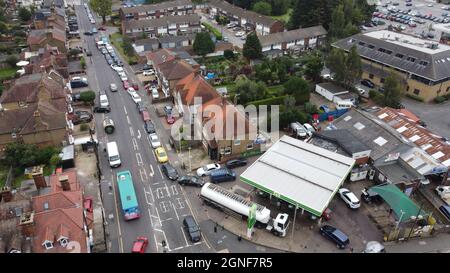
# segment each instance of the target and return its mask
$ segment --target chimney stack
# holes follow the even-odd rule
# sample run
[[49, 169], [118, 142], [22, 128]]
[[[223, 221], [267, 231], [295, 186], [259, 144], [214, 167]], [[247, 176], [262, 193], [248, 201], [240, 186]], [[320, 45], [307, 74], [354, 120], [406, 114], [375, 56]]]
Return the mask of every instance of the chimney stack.
[[38, 170], [35, 172], [33, 172], [32, 176], [35, 183], [36, 188], [39, 189], [47, 187], [47, 184], [43, 175], [43, 168], [39, 166], [39, 170]]
[[33, 237], [34, 235], [34, 212], [26, 212], [28, 213], [23, 213], [20, 218], [20, 223], [19, 225], [21, 228], [22, 235], [26, 237]]
[[70, 186], [69, 179], [68, 175], [63, 175], [59, 176], [59, 181], [64, 192], [65, 191], [69, 191], [71, 190]]
[[7, 186], [6, 186], [1, 189], [1, 200], [3, 200], [5, 202], [9, 202], [11, 201], [13, 196], [11, 190], [11, 188]]

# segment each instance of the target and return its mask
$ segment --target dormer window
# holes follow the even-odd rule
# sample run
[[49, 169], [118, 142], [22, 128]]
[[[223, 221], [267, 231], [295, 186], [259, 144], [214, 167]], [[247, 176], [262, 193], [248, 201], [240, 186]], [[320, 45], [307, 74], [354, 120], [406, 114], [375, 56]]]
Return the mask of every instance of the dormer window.
[[52, 249], [53, 247], [53, 242], [47, 240], [47, 241], [44, 242], [43, 245], [45, 248], [45, 249], [49, 250], [47, 249]]

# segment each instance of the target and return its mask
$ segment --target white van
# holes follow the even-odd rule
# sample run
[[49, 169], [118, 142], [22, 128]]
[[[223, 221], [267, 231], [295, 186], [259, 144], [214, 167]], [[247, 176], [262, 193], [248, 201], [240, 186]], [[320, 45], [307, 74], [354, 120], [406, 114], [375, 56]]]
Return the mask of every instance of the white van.
[[100, 106], [103, 107], [109, 107], [109, 102], [107, 97], [106, 94], [102, 94], [101, 96], [100, 94]]
[[118, 150], [117, 143], [115, 142], [108, 142], [107, 145], [108, 160], [112, 168], [119, 167], [121, 164], [121, 162]]
[[337, 111], [338, 110], [345, 109], [349, 109], [353, 107], [355, 105], [351, 102], [341, 101], [335, 103]]

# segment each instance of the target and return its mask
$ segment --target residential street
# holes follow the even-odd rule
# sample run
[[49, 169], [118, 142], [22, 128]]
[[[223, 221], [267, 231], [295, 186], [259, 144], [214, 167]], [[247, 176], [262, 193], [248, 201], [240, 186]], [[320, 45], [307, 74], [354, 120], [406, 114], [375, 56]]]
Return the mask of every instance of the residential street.
[[[97, 92], [97, 98], [100, 92], [106, 92], [112, 111], [107, 115], [114, 121], [116, 129], [115, 133], [111, 135], [106, 135], [102, 128], [102, 124], [105, 114], [95, 114], [96, 132], [99, 142], [99, 154], [102, 171], [102, 189], [105, 215], [109, 237], [109, 252], [129, 252], [135, 239], [139, 236], [146, 236], [149, 240], [149, 246], [146, 252], [163, 252], [161, 241], [166, 240], [169, 252], [212, 252], [224, 249], [231, 252], [265, 252], [269, 250], [244, 241], [238, 242], [235, 236], [225, 231], [215, 234], [209, 220], [199, 221], [200, 226], [206, 230], [203, 234], [203, 240], [192, 245], [182, 227], [182, 221], [186, 215], [193, 215], [193, 210], [184, 190], [181, 186], [167, 179], [162, 173], [149, 142], [141, 119], [134, 103], [123, 88], [120, 80], [116, 73], [109, 67], [101, 53], [95, 47], [94, 36], [83, 36], [84, 44], [93, 54], [91, 63], [87, 58], [88, 72], [88, 77], [91, 89]], [[127, 222], [123, 220], [119, 195], [116, 184], [116, 173], [125, 170], [131, 171], [141, 213], [140, 219]], [[181, 165], [176, 154], [167, 143], [168, 135], [156, 114], [155, 109], [140, 85], [139, 94], [148, 108], [161, 142], [168, 153], [170, 161], [176, 167]], [[106, 142], [117, 141], [122, 164], [118, 169], [111, 169], [107, 160], [105, 152]], [[91, 29], [94, 25], [90, 24], [83, 6], [77, 6], [76, 10], [80, 23], [80, 32]], [[137, 77], [133, 75], [128, 64], [123, 65], [130, 82], [138, 83]], [[109, 91], [109, 83], [116, 83], [120, 91], [113, 93]], [[205, 234], [212, 234], [211, 244]]]

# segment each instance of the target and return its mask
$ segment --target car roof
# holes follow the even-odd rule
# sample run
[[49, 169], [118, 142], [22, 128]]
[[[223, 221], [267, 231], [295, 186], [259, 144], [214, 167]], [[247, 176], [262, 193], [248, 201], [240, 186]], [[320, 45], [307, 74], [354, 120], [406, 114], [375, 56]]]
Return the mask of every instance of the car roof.
[[341, 189], [341, 190], [345, 190], [345, 192], [343, 191], [345, 195], [347, 195], [350, 200], [350, 201], [354, 202], [358, 202], [359, 201], [355, 194], [349, 190], [344, 188], [345, 189]]

